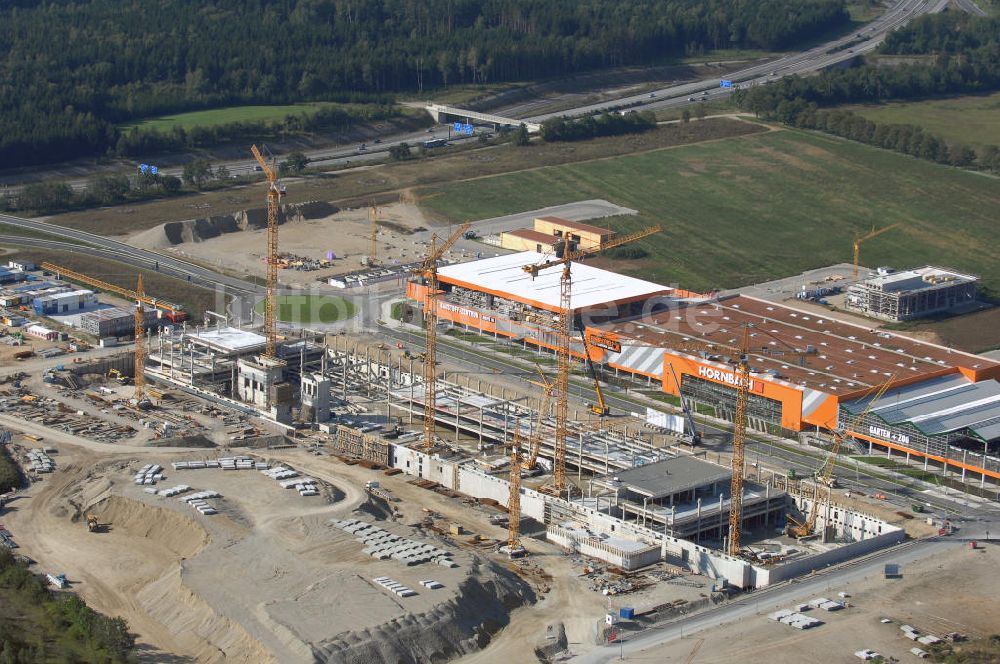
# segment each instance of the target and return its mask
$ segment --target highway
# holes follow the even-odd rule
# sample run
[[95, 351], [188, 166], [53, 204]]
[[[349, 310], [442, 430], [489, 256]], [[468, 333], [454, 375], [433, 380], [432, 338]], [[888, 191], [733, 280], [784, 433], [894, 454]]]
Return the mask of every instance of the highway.
[[[755, 65], [728, 75], [735, 85], [743, 86], [764, 84], [785, 76], [806, 74], [824, 69], [875, 49], [887, 33], [919, 15], [943, 11], [950, 0], [898, 0], [887, 12], [860, 30], [800, 53], [791, 54], [762, 64]], [[626, 105], [635, 105], [636, 110], [659, 110], [697, 104], [703, 101], [724, 98], [732, 93], [732, 89], [720, 88], [720, 79], [706, 79], [667, 87], [658, 90], [550, 113], [519, 118], [539, 123], [553, 116], [583, 116]], [[363, 152], [358, 145], [327, 148], [306, 152], [306, 156], [315, 165], [331, 167], [385, 159], [389, 148], [404, 142], [415, 145], [431, 138], [441, 138], [450, 136], [447, 125], [434, 130], [382, 136], [379, 144], [369, 144]], [[233, 176], [253, 173], [257, 165], [248, 154], [246, 159], [232, 160], [215, 164], [225, 166]], [[9, 185], [8, 191], [15, 191], [23, 176], [1, 176], [0, 181]], [[972, 0], [956, 0], [959, 7], [972, 13], [983, 13]], [[181, 177], [183, 168], [161, 168], [161, 174]], [[72, 187], [79, 189], [87, 186], [87, 178], [67, 181]], [[451, 142], [473, 140], [477, 137], [453, 136]], [[493, 109], [492, 113], [504, 115], [503, 109]]]
[[45, 222], [0, 214], [0, 224], [12, 226], [86, 244], [90, 247], [68, 242], [10, 235], [0, 235], [0, 241], [7, 241], [14, 244], [94, 255], [146, 269], [156, 270], [167, 275], [191, 281], [207, 288], [222, 286], [234, 295], [262, 292], [262, 288], [246, 280], [221, 274], [212, 270], [164, 254], [141, 249], [107, 237]]

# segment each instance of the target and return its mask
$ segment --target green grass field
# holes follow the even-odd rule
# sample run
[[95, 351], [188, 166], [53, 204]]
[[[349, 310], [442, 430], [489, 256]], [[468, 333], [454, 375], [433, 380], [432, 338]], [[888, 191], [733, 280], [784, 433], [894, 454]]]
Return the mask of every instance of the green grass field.
[[853, 234], [899, 221], [904, 226], [864, 245], [862, 263], [906, 267], [932, 263], [977, 273], [995, 290], [1000, 284], [1000, 264], [992, 253], [1000, 204], [996, 180], [815, 133], [783, 130], [582, 163], [562, 165], [421, 189], [426, 208], [453, 221], [491, 217], [590, 198], [602, 198], [639, 210], [639, 215], [608, 220], [614, 230], [627, 232], [659, 222], [662, 232], [642, 242], [650, 257], [633, 261], [594, 260], [599, 265], [652, 280], [698, 290], [745, 285], [851, 259]]
[[[280, 321], [285, 322], [306, 324], [331, 323], [349, 318], [354, 315], [356, 309], [353, 303], [345, 299], [333, 296], [293, 295], [278, 297], [278, 317]], [[263, 315], [265, 303], [262, 299], [255, 307], [256, 312]]]
[[975, 146], [990, 144], [1000, 146], [1000, 92], [989, 95], [964, 96], [951, 98], [913, 102], [896, 102], [877, 105], [859, 105], [846, 107], [877, 123], [913, 124], [949, 140]]
[[264, 121], [280, 119], [290, 114], [307, 113], [337, 104], [319, 102], [292, 105], [270, 106], [238, 106], [191, 112], [174, 115], [151, 118], [123, 125], [122, 129], [129, 129], [134, 126], [144, 129], [150, 129], [169, 132], [174, 126], [180, 126], [186, 130], [195, 127], [210, 127], [244, 121]]

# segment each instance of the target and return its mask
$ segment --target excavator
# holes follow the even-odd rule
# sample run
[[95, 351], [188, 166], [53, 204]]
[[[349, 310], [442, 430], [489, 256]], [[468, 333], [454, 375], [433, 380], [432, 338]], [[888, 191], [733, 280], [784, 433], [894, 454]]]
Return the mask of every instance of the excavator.
[[111, 368], [107, 373], [106, 377], [116, 380], [119, 384], [124, 385], [129, 385], [132, 379], [125, 375], [119, 370], [115, 368]]
[[100, 532], [101, 526], [96, 516], [92, 514], [88, 514], [86, 518], [87, 522], [88, 531], [92, 533]]
[[582, 340], [585, 360], [591, 377], [594, 382], [597, 404], [589, 404], [589, 410], [600, 417], [606, 417], [609, 413], [609, 408], [605, 402], [599, 380], [592, 360], [589, 351], [589, 345], [586, 336], [586, 331], [585, 326], [581, 326], [580, 335]]

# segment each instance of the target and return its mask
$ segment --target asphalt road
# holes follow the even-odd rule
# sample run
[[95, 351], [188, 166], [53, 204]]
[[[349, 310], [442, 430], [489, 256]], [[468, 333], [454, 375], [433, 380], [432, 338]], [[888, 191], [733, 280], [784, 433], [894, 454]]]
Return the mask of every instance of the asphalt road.
[[0, 223], [86, 244], [90, 246], [68, 242], [9, 235], [0, 235], [0, 240], [16, 244], [98, 256], [146, 269], [153, 269], [170, 276], [191, 281], [207, 288], [222, 286], [232, 294], [238, 295], [262, 292], [262, 288], [246, 280], [221, 274], [212, 270], [163, 254], [141, 249], [107, 237], [45, 222], [0, 214]]

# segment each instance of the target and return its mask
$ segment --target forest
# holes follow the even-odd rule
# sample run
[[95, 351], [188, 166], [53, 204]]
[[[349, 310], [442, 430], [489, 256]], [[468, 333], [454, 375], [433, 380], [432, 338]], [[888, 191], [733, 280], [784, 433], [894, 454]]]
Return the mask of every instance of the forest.
[[647, 63], [717, 48], [781, 49], [815, 37], [848, 20], [843, 0], [636, 0], [625, 2], [594, 0], [220, 0], [200, 3], [178, 0], [18, 0], [0, 4], [0, 159], [3, 168], [105, 154], [118, 146], [120, 123], [156, 115], [239, 104], [284, 104], [305, 101], [387, 102], [386, 94], [459, 84], [531, 80], [604, 67]]

